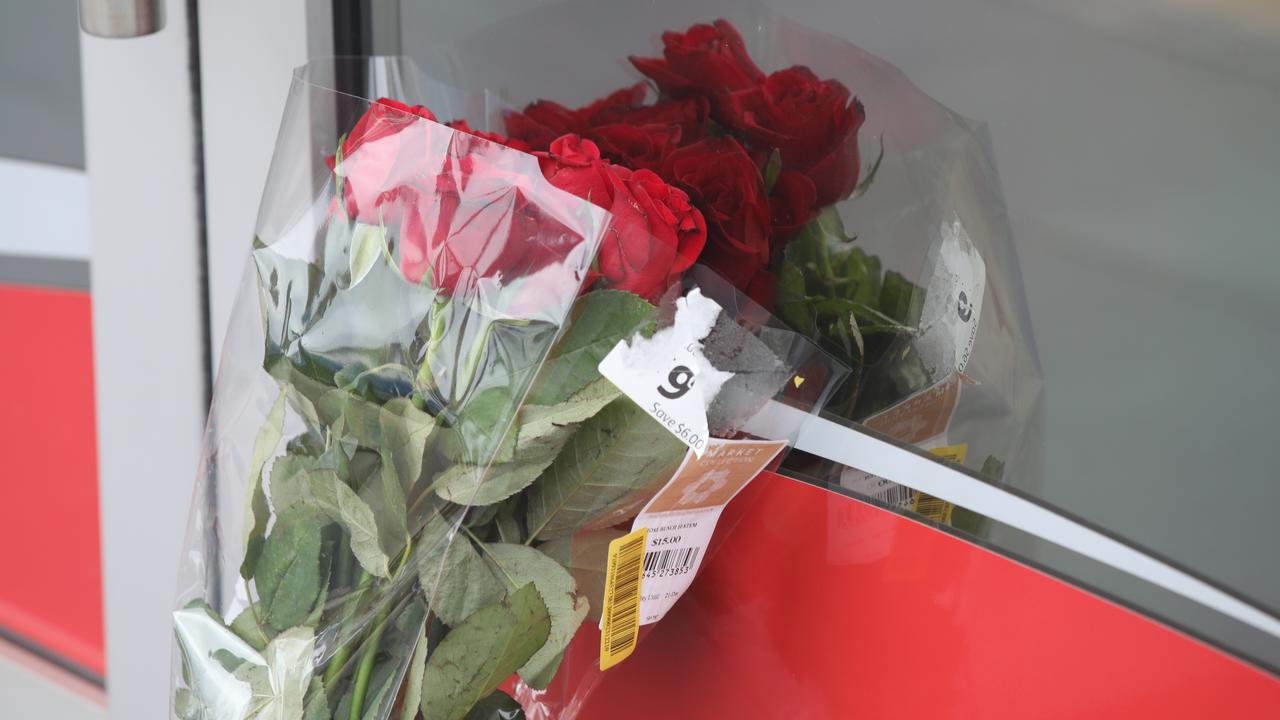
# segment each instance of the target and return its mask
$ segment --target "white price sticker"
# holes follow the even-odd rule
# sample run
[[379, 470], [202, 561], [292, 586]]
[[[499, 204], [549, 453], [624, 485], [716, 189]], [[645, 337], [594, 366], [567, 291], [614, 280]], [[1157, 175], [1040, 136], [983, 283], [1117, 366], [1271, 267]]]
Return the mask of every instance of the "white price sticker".
[[701, 457], [709, 442], [707, 410], [722, 386], [734, 374], [716, 369], [704, 355], [702, 342], [712, 330], [722, 308], [696, 288], [676, 301], [676, 312], [673, 324], [654, 333], [650, 339], [637, 334], [630, 341], [622, 340], [598, 365], [599, 372]]
[[985, 288], [985, 263], [960, 222], [942, 225], [942, 241], [934, 255], [933, 272], [925, 295], [920, 322], [921, 332], [917, 343], [922, 359], [932, 379], [939, 380], [954, 372], [962, 372], [968, 363], [976, 338]]
[[659, 621], [690, 586], [705, 556], [720, 515], [730, 500], [764, 469], [786, 445], [785, 441], [739, 440], [712, 439], [703, 455], [699, 457], [690, 453], [669, 482], [651, 500], [633, 523], [633, 531], [644, 527], [648, 530], [640, 604], [640, 624], [647, 624]]

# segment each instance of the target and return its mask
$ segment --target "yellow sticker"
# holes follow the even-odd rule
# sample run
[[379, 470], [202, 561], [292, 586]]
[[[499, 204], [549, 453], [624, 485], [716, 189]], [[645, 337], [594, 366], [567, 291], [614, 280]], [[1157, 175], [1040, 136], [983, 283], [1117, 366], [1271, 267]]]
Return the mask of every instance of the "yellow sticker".
[[639, 631], [641, 584], [643, 577], [643, 563], [647, 538], [647, 528], [641, 528], [609, 543], [605, 585], [605, 593], [601, 619], [602, 623], [600, 659], [600, 670], [606, 670], [627, 658], [634, 651]]
[[929, 452], [933, 454], [949, 461], [961, 464], [965, 462], [967, 456], [968, 444], [959, 444], [935, 448]]
[[[912, 510], [916, 513], [924, 516], [935, 522], [950, 525], [952, 521], [955, 505], [915, 490], [913, 494], [914, 500]], [[932, 449], [931, 453], [948, 461], [963, 464], [967, 456], [968, 444], [958, 444]]]

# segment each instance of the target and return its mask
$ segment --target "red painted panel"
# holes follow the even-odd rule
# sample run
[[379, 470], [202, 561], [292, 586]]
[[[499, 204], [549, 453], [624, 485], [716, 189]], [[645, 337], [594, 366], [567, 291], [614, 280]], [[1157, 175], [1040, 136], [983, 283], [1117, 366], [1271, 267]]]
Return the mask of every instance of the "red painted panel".
[[[741, 520], [676, 609], [648, 632], [631, 658], [605, 674], [579, 714], [580, 718], [999, 718], [1280, 718], [1280, 680], [1151, 620], [1001, 556], [895, 514], [787, 478], [765, 474], [728, 509]], [[598, 647], [598, 632], [582, 632], [567, 660], [566, 676], [598, 675], [586, 669]]]
[[102, 604], [90, 298], [88, 292], [0, 285], [0, 377], [5, 387], [0, 395], [0, 594], [0, 626], [50, 651], [99, 674], [104, 672]]

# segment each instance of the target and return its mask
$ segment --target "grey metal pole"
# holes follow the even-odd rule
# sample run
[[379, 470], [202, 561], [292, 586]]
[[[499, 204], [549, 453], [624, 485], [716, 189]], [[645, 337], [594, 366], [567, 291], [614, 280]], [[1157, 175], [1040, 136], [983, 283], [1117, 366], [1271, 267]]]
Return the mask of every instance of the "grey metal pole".
[[83, 31], [94, 36], [109, 38], [130, 38], [151, 34], [163, 29], [165, 22], [164, 4], [162, 0], [80, 0], [79, 5], [80, 24]]

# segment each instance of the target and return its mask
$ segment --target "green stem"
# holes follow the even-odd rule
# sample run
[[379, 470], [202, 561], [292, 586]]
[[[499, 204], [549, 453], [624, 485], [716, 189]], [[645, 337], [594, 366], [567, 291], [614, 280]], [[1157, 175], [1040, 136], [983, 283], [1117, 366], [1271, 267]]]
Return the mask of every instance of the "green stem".
[[339, 557], [337, 579], [336, 587], [341, 588], [350, 586], [353, 572], [354, 557], [349, 548], [349, 533], [344, 530], [341, 537], [338, 552]]
[[[341, 645], [330, 660], [322, 679], [327, 689], [336, 680], [350, 656], [352, 647], [357, 637], [353, 636]], [[351, 605], [346, 609], [343, 619], [339, 622], [340, 626], [350, 618], [354, 616], [359, 607], [361, 597], [372, 583], [372, 577], [362, 569], [359, 584], [351, 601]]]
[[480, 541], [470, 529], [465, 525], [460, 526], [465, 532], [478, 547], [483, 554], [488, 557], [504, 576], [512, 587], [517, 587], [518, 585], [513, 577], [507, 571], [484, 543]]
[[381, 639], [387, 623], [390, 607], [386, 606], [379, 612], [374, 629], [365, 644], [365, 648], [358, 667], [350, 709], [349, 720], [360, 720], [363, 714], [365, 697], [367, 693], [369, 681]]
[[434, 387], [434, 379], [432, 369], [447, 330], [447, 318], [444, 311], [447, 307], [447, 300], [438, 296], [433, 303], [429, 312], [429, 320], [428, 325], [429, 335], [422, 363], [417, 376], [417, 385], [420, 391], [426, 391]]
[[249, 604], [249, 609], [254, 620], [256, 629], [263, 641], [264, 645], [270, 641], [263, 628], [262, 622], [258, 612], [256, 603], [252, 601], [252, 597], [247, 579], [243, 579], [243, 583], [246, 597], [250, 599]]

